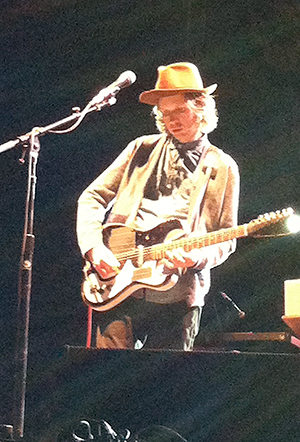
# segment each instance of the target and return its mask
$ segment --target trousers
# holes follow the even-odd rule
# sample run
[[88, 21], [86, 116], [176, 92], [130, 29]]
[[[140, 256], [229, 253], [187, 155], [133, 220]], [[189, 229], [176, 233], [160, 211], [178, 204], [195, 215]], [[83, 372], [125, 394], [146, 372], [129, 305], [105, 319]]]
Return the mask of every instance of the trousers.
[[148, 302], [144, 299], [137, 299], [132, 297], [111, 311], [100, 313], [95, 312], [93, 316], [96, 327], [96, 347], [101, 348], [140, 349], [159, 349], [180, 350], [189, 351], [193, 350], [195, 339], [199, 331], [201, 315], [201, 309], [198, 307], [189, 308], [185, 301], [177, 302], [169, 304], [157, 304], [152, 302]]

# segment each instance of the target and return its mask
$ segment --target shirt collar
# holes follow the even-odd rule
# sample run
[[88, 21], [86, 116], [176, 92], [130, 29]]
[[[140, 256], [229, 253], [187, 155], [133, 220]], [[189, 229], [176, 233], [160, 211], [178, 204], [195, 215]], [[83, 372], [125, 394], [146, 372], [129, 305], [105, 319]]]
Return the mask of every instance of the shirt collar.
[[210, 145], [207, 135], [208, 134], [203, 134], [203, 136], [199, 139], [191, 142], [183, 143], [174, 137], [172, 137], [172, 142], [178, 151], [182, 150], [183, 151], [197, 151], [200, 153], [202, 152], [204, 147], [206, 147]]

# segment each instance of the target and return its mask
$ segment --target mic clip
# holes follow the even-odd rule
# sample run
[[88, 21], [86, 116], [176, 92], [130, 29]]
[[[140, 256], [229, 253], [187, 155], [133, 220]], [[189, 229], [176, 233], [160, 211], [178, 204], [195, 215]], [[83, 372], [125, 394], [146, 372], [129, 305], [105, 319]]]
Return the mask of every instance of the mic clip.
[[94, 99], [90, 102], [90, 105], [95, 107], [95, 110], [98, 111], [102, 110], [105, 106], [106, 107], [114, 105], [117, 101], [117, 100], [114, 94], [112, 94], [108, 97], [106, 97], [101, 101], [99, 101], [95, 103], [93, 103]]

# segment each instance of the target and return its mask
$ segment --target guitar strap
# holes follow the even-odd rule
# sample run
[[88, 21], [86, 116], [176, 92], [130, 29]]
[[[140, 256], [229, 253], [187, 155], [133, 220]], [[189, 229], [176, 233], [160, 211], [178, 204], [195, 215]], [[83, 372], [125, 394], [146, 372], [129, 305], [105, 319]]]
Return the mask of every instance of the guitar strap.
[[216, 148], [212, 145], [207, 148], [204, 148], [201, 158], [197, 167], [195, 171], [196, 179], [196, 183], [191, 194], [189, 210], [187, 221], [191, 231], [195, 225], [200, 214], [199, 208], [203, 200], [210, 178], [215, 179], [217, 173], [217, 169], [218, 153]]

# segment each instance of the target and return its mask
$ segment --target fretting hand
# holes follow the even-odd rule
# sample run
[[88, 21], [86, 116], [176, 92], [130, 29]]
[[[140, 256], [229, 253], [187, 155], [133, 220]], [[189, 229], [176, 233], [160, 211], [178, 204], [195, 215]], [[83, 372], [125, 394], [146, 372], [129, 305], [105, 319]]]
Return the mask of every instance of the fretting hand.
[[159, 264], [163, 264], [168, 270], [173, 270], [179, 268], [191, 268], [196, 267], [200, 269], [204, 268], [207, 262], [207, 261], [202, 250], [197, 249], [187, 252], [182, 248], [178, 248], [171, 251], [166, 252], [167, 257], [159, 261]]

